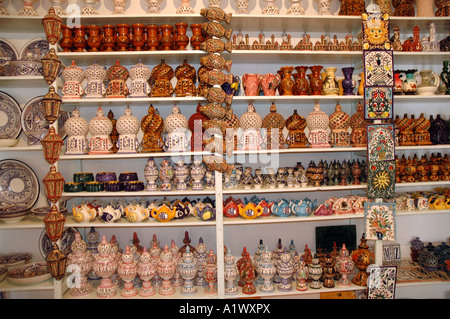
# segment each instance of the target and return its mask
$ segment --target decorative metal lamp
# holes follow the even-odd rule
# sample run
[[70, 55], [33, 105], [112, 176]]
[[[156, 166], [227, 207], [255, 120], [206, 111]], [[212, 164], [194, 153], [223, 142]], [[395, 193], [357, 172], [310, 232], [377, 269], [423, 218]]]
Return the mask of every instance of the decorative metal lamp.
[[51, 165], [53, 165], [59, 158], [61, 148], [64, 142], [60, 135], [55, 133], [55, 129], [52, 125], [49, 129], [49, 133], [41, 140], [41, 143], [43, 147], [44, 157], [47, 162]]
[[45, 80], [48, 85], [50, 85], [55, 81], [59, 74], [61, 70], [61, 67], [62, 63], [58, 56], [57, 57], [56, 52], [54, 48], [50, 48], [49, 53], [48, 53], [41, 58], [42, 65], [43, 69], [43, 75]]
[[45, 189], [46, 196], [51, 202], [55, 204], [60, 198], [61, 197], [64, 186], [65, 179], [64, 178], [60, 173], [56, 171], [56, 167], [53, 165], [51, 165], [50, 170], [50, 172], [44, 177], [43, 182]]
[[54, 243], [52, 247], [52, 252], [46, 257], [46, 261], [51, 274], [56, 280], [60, 280], [65, 276], [67, 261], [67, 256], [59, 250], [58, 244]]
[[43, 25], [47, 40], [51, 45], [55, 45], [58, 41], [61, 35], [62, 19], [55, 12], [55, 8], [51, 7], [48, 12], [42, 19], [42, 25]]
[[51, 209], [50, 210], [47, 214], [44, 219], [45, 229], [46, 229], [46, 233], [51, 242], [55, 242], [59, 240], [62, 236], [62, 234], [64, 229], [65, 217], [62, 213], [60, 213], [56, 205], [52, 205]]
[[52, 86], [49, 87], [49, 92], [44, 96], [42, 101], [44, 112], [44, 116], [48, 123], [53, 124], [58, 118], [60, 114], [60, 110], [61, 100], [60, 96], [56, 93], [55, 88]]

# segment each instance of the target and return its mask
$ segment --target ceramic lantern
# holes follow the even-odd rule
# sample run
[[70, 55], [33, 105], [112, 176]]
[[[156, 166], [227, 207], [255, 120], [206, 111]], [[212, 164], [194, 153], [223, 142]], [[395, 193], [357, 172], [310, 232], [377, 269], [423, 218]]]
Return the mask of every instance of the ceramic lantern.
[[349, 134], [350, 116], [346, 112], [342, 111], [342, 106], [338, 103], [335, 108], [335, 112], [330, 115], [329, 120], [329, 125], [331, 130], [330, 137], [330, 144], [334, 147], [345, 147], [350, 146], [350, 132]]
[[363, 106], [360, 101], [357, 106], [356, 112], [351, 116], [349, 124], [351, 128], [350, 139], [351, 145], [354, 147], [365, 147], [367, 144], [367, 125], [368, 121], [364, 119], [364, 111]]
[[85, 74], [85, 79], [88, 81], [84, 90], [85, 92], [85, 98], [100, 98], [104, 97], [106, 93], [106, 89], [105, 82], [107, 78], [107, 71], [104, 66], [99, 65], [97, 61], [94, 61], [94, 63], [86, 68], [84, 72]]
[[308, 142], [305, 132], [304, 134], [304, 130], [307, 126], [306, 119], [302, 116], [298, 114], [295, 108], [292, 115], [286, 119], [285, 125], [289, 132], [286, 137], [286, 143], [289, 148], [299, 148], [306, 147]]
[[266, 129], [267, 137], [267, 149], [283, 149], [285, 141], [284, 136], [283, 130], [285, 126], [285, 121], [282, 115], [277, 112], [276, 106], [273, 102], [270, 108], [270, 113], [265, 116], [262, 122], [262, 128]]
[[72, 65], [68, 66], [63, 69], [62, 74], [64, 81], [64, 85], [62, 89], [63, 99], [80, 99], [84, 92], [81, 83], [84, 79], [85, 75], [83, 70], [77, 66], [74, 60], [72, 60]]
[[307, 119], [306, 117], [307, 126], [310, 131], [309, 135], [308, 140], [310, 147], [315, 148], [326, 147], [330, 147], [329, 140], [329, 135], [327, 130], [329, 125], [329, 117], [325, 112], [321, 111], [320, 106], [318, 102], [316, 102], [312, 112], [308, 114]]
[[84, 118], [80, 117], [80, 113], [78, 108], [75, 108], [72, 112], [71, 117], [65, 122], [64, 127], [65, 131], [67, 134], [66, 150], [65, 155], [82, 155], [88, 153], [89, 143], [86, 137], [89, 131], [89, 124]]
[[255, 111], [253, 104], [248, 104], [247, 112], [242, 115], [239, 121], [240, 127], [243, 130], [240, 137], [238, 135], [238, 149], [247, 150], [256, 150], [263, 149], [265, 145], [263, 137], [261, 134], [262, 120], [261, 116]]
[[129, 74], [131, 81], [130, 93], [129, 97], [135, 98], [148, 97], [151, 92], [151, 87], [148, 81], [149, 81], [151, 73], [151, 69], [140, 61], [129, 69]]
[[152, 97], [168, 97], [172, 96], [174, 90], [171, 81], [174, 76], [174, 70], [170, 66], [166, 64], [163, 58], [160, 63], [153, 68], [151, 74], [150, 79], [153, 83], [151, 94]]
[[119, 135], [118, 140], [118, 149], [117, 153], [137, 153], [139, 144], [138, 143], [137, 135], [139, 131], [140, 125], [139, 121], [132, 113], [131, 109], [128, 105], [125, 110], [125, 114], [118, 119], [116, 123], [116, 128]]
[[107, 77], [109, 81], [108, 86], [106, 92], [106, 98], [123, 98], [129, 95], [129, 90], [127, 86], [126, 81], [129, 76], [129, 71], [125, 67], [120, 64], [119, 60], [116, 60], [116, 64], [107, 69]]
[[144, 135], [141, 143], [142, 148], [141, 152], [145, 153], [150, 152], [162, 152], [164, 144], [162, 136], [162, 133], [164, 129], [164, 121], [157, 110], [151, 104], [148, 110], [148, 114], [142, 118], [141, 123], [141, 129]]
[[165, 147], [166, 151], [171, 152], [180, 152], [187, 151], [190, 140], [190, 132], [188, 128], [188, 121], [186, 117], [180, 112], [179, 107], [175, 105], [172, 109], [172, 114], [167, 117], [164, 121], [164, 129], [166, 133], [165, 142]]
[[103, 111], [100, 106], [97, 111], [97, 116], [93, 118], [89, 121], [89, 133], [91, 134], [90, 145], [90, 150], [89, 154], [108, 154], [112, 153], [112, 144], [110, 136], [113, 126], [111, 120], [105, 116]]

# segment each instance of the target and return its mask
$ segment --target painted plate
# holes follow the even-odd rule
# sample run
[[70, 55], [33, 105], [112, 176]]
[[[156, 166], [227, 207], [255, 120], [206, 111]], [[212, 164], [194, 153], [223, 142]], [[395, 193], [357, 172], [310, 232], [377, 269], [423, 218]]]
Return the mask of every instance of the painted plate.
[[[60, 246], [59, 244], [60, 249], [66, 256], [71, 253], [71, 245], [75, 238], [75, 234], [78, 230], [75, 228], [71, 227], [64, 230], [62, 236], [60, 240]], [[46, 230], [43, 230], [40, 236], [39, 241], [39, 247], [41, 255], [45, 259], [50, 252], [51, 254], [53, 244], [46, 234]]]
[[21, 115], [22, 111], [18, 102], [12, 97], [6, 93], [0, 91], [0, 139], [17, 139], [22, 131], [21, 119]]
[[8, 280], [9, 280], [17, 284], [27, 285], [32, 284], [36, 284], [44, 281], [51, 278], [51, 275], [47, 265], [47, 261], [40, 261], [26, 264], [18, 267], [8, 272], [7, 276]]
[[[40, 141], [48, 134], [49, 124], [45, 118], [42, 105], [42, 101], [44, 97], [42, 94], [42, 96], [38, 96], [30, 100], [24, 107], [22, 113], [21, 120], [21, 124], [24, 131], [28, 138], [29, 145], [40, 145]], [[66, 135], [64, 128], [64, 124], [70, 116], [68, 112], [61, 110], [60, 112], [60, 116], [58, 119], [58, 131], [60, 136], [64, 139]]]
[[1, 266], [5, 266], [8, 270], [10, 270], [16, 267], [27, 263], [31, 260], [32, 256], [30, 253], [9, 253], [11, 254], [0, 255], [0, 264]]
[[37, 39], [33, 39], [25, 44], [21, 51], [20, 55], [20, 59], [22, 59], [26, 57], [28, 52], [31, 52], [36, 59], [41, 60], [43, 56], [49, 53], [49, 44], [45, 38], [35, 38]]
[[36, 174], [28, 165], [18, 160], [7, 159], [7, 160], [0, 160], [0, 204], [2, 207], [11, 206], [23, 206], [30, 210], [34, 205], [38, 198], [40, 190], [40, 185]]
[[4, 66], [9, 63], [9, 62], [18, 60], [19, 58], [17, 51], [13, 45], [8, 41], [6, 39], [0, 38], [0, 66]]

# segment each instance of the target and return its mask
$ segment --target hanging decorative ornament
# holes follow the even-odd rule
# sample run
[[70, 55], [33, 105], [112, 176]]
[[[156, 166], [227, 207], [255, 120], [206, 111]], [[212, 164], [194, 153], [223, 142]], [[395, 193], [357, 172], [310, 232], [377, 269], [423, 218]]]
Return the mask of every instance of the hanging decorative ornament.
[[48, 12], [42, 19], [42, 25], [43, 25], [47, 40], [51, 45], [55, 45], [58, 42], [61, 35], [62, 19], [56, 14], [55, 10], [52, 6]]
[[62, 235], [64, 228], [65, 218], [63, 214], [59, 212], [57, 206], [53, 204], [50, 210], [44, 218], [44, 222], [46, 231], [46, 235], [47, 235], [51, 242], [57, 242], [62, 236]]
[[42, 181], [44, 185], [45, 189], [46, 196], [49, 201], [55, 204], [61, 197], [64, 186], [64, 182], [65, 182], [64, 178], [60, 173], [56, 171], [56, 167], [53, 165], [51, 165], [49, 173], [44, 177]]
[[62, 62], [56, 54], [56, 52], [54, 48], [50, 48], [49, 53], [48, 53], [41, 58], [41, 61], [43, 69], [43, 75], [44, 79], [48, 85], [51, 85], [56, 79], [59, 76], [61, 69]]
[[50, 86], [49, 88], [49, 92], [44, 96], [42, 100], [42, 104], [44, 112], [44, 116], [48, 123], [52, 124], [59, 118], [60, 112], [61, 99], [60, 97], [56, 92], [54, 87]]
[[62, 252], [60, 250], [57, 244], [55, 242], [52, 247], [52, 252], [51, 252], [47, 255], [46, 260], [48, 267], [53, 278], [57, 279], [55, 280], [60, 280], [65, 276], [66, 272], [67, 259], [66, 255]]
[[56, 134], [55, 129], [52, 125], [51, 127], [50, 125], [49, 132], [41, 141], [42, 147], [43, 147], [44, 157], [47, 162], [51, 165], [53, 165], [59, 158], [60, 151], [63, 144], [63, 140], [59, 134]]

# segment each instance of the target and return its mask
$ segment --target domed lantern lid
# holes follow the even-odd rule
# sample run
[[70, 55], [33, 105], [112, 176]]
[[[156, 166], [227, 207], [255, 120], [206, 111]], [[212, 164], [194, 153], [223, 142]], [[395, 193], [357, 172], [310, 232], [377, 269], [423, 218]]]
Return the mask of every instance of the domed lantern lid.
[[62, 74], [64, 81], [70, 81], [81, 82], [84, 78], [84, 73], [83, 69], [82, 69], [76, 65], [75, 60], [72, 60], [72, 64], [68, 66], [63, 69]]
[[297, 109], [294, 109], [293, 114], [289, 117], [287, 119], [285, 123], [287, 129], [292, 130], [301, 130], [305, 128], [306, 126], [306, 122], [305, 118], [297, 113]]
[[135, 135], [138, 133], [140, 125], [139, 120], [134, 116], [133, 116], [131, 108], [128, 105], [125, 110], [125, 114], [120, 117], [119, 118], [116, 123], [116, 127], [117, 131], [120, 135]]
[[93, 136], [102, 135], [109, 135], [113, 129], [113, 125], [110, 119], [105, 116], [102, 108], [100, 106], [97, 111], [97, 116], [93, 118], [89, 121], [89, 131]]
[[178, 107], [179, 106], [174, 105], [172, 109], [172, 114], [167, 117], [164, 121], [164, 128], [166, 132], [170, 133], [170, 132], [186, 130], [188, 129], [188, 122], [187, 118], [183, 115], [181, 113]]
[[207, 121], [208, 119], [208, 117], [202, 113], [200, 109], [202, 105], [200, 103], [197, 105], [196, 112], [197, 113], [192, 114], [189, 119], [188, 122], [188, 126], [190, 130], [190, 131], [194, 132], [195, 126], [195, 121], [199, 120], [200, 121], [201, 121], [198, 126], [200, 130], [203, 130], [202, 121]]
[[116, 60], [116, 61], [115, 65], [111, 66], [108, 70], [107, 72], [108, 80], [112, 81], [115, 80], [120, 80], [124, 81], [128, 79], [129, 74], [128, 70], [123, 66], [121, 65], [119, 60]]
[[178, 79], [190, 79], [194, 81], [196, 80], [196, 69], [191, 65], [187, 62], [187, 59], [184, 59], [183, 63], [175, 68], [175, 77]]
[[329, 118], [327, 114], [321, 110], [320, 105], [318, 102], [316, 102], [311, 113], [309, 113], [306, 120], [307, 122], [307, 127], [311, 130], [325, 130], [328, 128], [329, 122]]
[[332, 113], [329, 118], [329, 124], [331, 129], [343, 129], [348, 128], [350, 121], [350, 117], [346, 112], [342, 111], [342, 107], [338, 102], [335, 107], [335, 112]]
[[74, 108], [72, 112], [71, 117], [65, 122], [64, 127], [65, 132], [70, 136], [83, 136], [87, 135], [88, 131], [88, 123], [85, 119], [80, 116], [80, 113], [78, 108]]
[[356, 111], [350, 118], [350, 122], [349, 123], [352, 130], [359, 128], [365, 128], [367, 124], [366, 120], [364, 118], [364, 110], [362, 105], [360, 101], [357, 106]]
[[165, 63], [165, 59], [162, 59], [161, 62], [152, 69], [151, 78], [153, 80], [160, 80], [164, 79], [166, 80], [170, 80], [173, 78], [174, 74], [173, 68]]
[[151, 73], [151, 69], [146, 65], [141, 62], [141, 59], [139, 59], [138, 63], [132, 66], [129, 71], [129, 75], [132, 80], [137, 79], [149, 80]]
[[103, 66], [99, 65], [97, 60], [95, 60], [93, 64], [87, 67], [84, 72], [85, 74], [85, 78], [89, 81], [94, 81], [96, 80], [101, 81], [105, 81], [107, 72], [106, 68]]
[[262, 126], [262, 119], [260, 115], [255, 111], [255, 107], [250, 103], [247, 108], [247, 112], [242, 115], [239, 121], [239, 124], [242, 129], [246, 130], [251, 128], [254, 129], [260, 129]]

